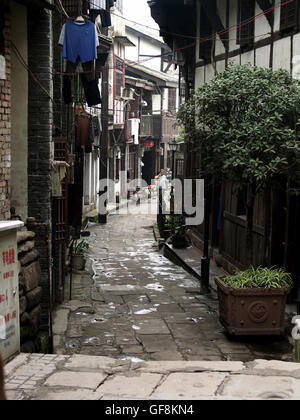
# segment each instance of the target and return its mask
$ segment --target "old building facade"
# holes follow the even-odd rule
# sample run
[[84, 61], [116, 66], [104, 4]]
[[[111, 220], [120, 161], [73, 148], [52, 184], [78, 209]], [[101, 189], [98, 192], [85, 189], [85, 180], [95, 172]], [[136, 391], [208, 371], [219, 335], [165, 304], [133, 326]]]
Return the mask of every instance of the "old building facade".
[[[298, 77], [299, 67], [299, 39], [300, 35], [299, 4], [297, 0], [286, 1], [222, 0], [175, 0], [171, 4], [164, 0], [149, 1], [153, 16], [160, 26], [162, 35], [181, 63], [181, 73], [185, 80], [187, 100], [194, 90], [211, 80], [231, 63], [237, 65], [250, 64], [275, 70], [284, 69], [291, 73], [294, 77]], [[254, 217], [255, 223], [253, 232], [256, 250], [253, 265], [265, 264], [282, 266], [292, 273], [295, 283], [293, 294], [294, 299], [299, 299], [299, 286], [300, 270], [296, 250], [299, 243], [297, 231], [299, 233], [298, 213], [299, 203], [296, 197], [287, 197], [274, 191], [267, 191], [263, 196], [257, 197]], [[245, 237], [246, 233], [245, 204], [233, 191], [233, 186], [226, 183], [221, 188], [216, 186], [212, 192], [210, 223], [210, 236], [211, 254], [230, 271], [245, 267], [246, 261]], [[198, 178], [201, 169], [200, 157], [193, 145], [185, 143], [185, 177], [190, 178]], [[203, 225], [192, 229], [191, 238], [196, 246], [202, 247], [203, 235]], [[270, 247], [266, 255], [266, 244], [269, 240]], [[186, 26], [190, 17], [190, 25]]]

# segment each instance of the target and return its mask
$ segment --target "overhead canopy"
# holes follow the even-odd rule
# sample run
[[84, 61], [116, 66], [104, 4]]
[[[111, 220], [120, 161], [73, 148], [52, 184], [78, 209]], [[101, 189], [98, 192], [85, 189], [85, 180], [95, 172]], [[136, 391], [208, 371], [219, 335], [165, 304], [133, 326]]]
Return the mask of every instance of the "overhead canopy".
[[50, 0], [13, 0], [16, 2], [22, 4], [26, 6], [31, 6], [36, 7], [41, 9], [46, 8], [46, 9], [55, 10], [56, 6], [53, 4], [51, 4]]
[[174, 88], [178, 88], [178, 77], [169, 75], [165, 73], [154, 70], [146, 67], [139, 64], [133, 63], [129, 61], [126, 61], [126, 68], [127, 66], [126, 74], [135, 77], [150, 81], [157, 86], [161, 87]]
[[115, 36], [114, 38], [115, 40], [120, 42], [123, 46], [137, 46], [126, 36]]

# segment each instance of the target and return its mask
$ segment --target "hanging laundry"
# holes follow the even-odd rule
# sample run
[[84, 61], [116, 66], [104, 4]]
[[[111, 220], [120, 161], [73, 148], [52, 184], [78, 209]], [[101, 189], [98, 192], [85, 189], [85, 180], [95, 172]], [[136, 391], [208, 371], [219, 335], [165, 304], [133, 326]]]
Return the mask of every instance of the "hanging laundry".
[[93, 118], [92, 116], [91, 127], [91, 135], [93, 144], [95, 148], [101, 147], [100, 146], [100, 141], [102, 130], [101, 117], [99, 116], [94, 116]]
[[129, 121], [131, 125], [131, 134], [134, 139], [134, 144], [138, 145], [139, 143], [139, 135], [140, 119], [135, 118], [133, 119], [129, 119]]
[[97, 105], [102, 103], [99, 87], [98, 82], [98, 78], [89, 81], [86, 74], [81, 74], [81, 79], [83, 86], [87, 103], [89, 107]]
[[86, 153], [90, 153], [92, 150], [91, 128], [90, 126], [91, 122], [91, 119], [89, 115], [83, 115], [79, 117], [78, 118], [77, 135], [76, 144], [77, 148], [83, 149]]
[[114, 4], [114, 0], [96, 0], [92, 2], [90, 2], [90, 17], [93, 22], [95, 22], [98, 16], [100, 15], [101, 21], [101, 26], [104, 28], [112, 26], [111, 16], [110, 9]]
[[72, 63], [76, 63], [78, 59], [83, 63], [89, 62], [97, 59], [97, 48], [99, 45], [99, 41], [96, 29], [95, 24], [89, 21], [85, 21], [84, 23], [75, 22], [68, 20], [62, 28], [59, 41], [59, 45], [63, 45], [63, 57]]
[[67, 162], [63, 161], [51, 161], [51, 173], [52, 193], [52, 197], [62, 197], [62, 183], [65, 178], [67, 174], [67, 170], [70, 166]]

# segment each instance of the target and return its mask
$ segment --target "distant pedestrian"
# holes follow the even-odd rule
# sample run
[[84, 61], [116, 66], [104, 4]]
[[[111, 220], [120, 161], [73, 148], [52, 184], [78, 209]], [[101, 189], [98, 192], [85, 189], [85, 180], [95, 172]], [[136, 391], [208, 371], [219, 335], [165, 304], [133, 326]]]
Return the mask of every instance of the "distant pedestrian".
[[168, 189], [168, 182], [165, 170], [161, 170], [160, 174], [159, 175], [157, 183], [158, 183], [159, 195], [160, 197], [159, 204], [162, 208], [163, 214], [166, 214], [167, 205], [168, 201], [167, 193]]
[[4, 367], [2, 359], [0, 353], [0, 401], [2, 401], [6, 400], [5, 392], [4, 387]]

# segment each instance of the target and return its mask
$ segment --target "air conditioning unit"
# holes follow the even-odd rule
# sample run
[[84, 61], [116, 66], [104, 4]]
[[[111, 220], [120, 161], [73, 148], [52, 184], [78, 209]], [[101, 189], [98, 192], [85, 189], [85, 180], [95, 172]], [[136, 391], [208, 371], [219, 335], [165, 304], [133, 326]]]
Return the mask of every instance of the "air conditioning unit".
[[135, 93], [134, 89], [130, 88], [123, 88], [122, 94], [122, 98], [126, 100], [132, 100], [136, 99], [134, 97], [134, 91]]

